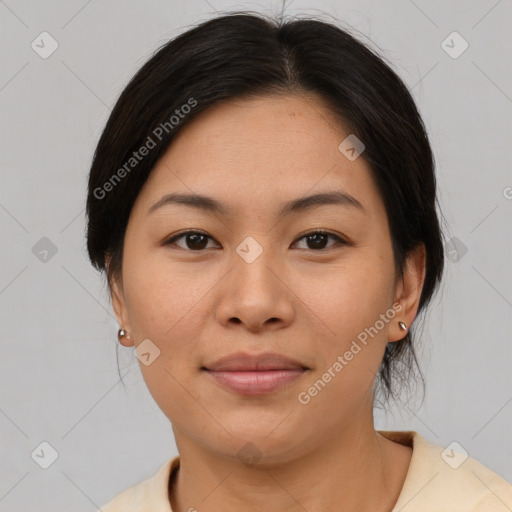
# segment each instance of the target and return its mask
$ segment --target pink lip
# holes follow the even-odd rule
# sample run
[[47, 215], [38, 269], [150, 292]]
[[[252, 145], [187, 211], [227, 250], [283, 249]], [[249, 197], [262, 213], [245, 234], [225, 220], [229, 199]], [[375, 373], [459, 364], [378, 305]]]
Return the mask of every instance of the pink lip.
[[246, 353], [239, 352], [221, 358], [211, 363], [207, 364], [204, 368], [211, 371], [233, 371], [276, 370], [294, 370], [307, 368], [305, 365], [293, 359], [274, 353], [263, 353], [251, 355]]
[[296, 379], [306, 371], [305, 369], [298, 369], [294, 370], [233, 371], [208, 371], [219, 383], [231, 390], [239, 394], [253, 396], [272, 392], [284, 385]]
[[231, 391], [243, 395], [254, 396], [272, 392], [298, 378], [309, 368], [297, 361], [277, 354], [268, 353], [256, 355], [238, 353], [220, 359], [202, 368], [220, 384]]

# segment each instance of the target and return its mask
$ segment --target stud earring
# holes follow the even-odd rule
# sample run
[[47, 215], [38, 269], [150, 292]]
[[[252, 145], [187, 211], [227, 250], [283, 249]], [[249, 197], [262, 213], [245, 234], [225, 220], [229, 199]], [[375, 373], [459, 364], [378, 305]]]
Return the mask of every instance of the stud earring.
[[402, 329], [403, 331], [407, 331], [407, 327], [405, 323], [401, 321], [398, 322], [400, 329]]
[[118, 339], [120, 342], [123, 338], [130, 339], [130, 335], [129, 335], [127, 330], [123, 329], [119, 329], [118, 332]]

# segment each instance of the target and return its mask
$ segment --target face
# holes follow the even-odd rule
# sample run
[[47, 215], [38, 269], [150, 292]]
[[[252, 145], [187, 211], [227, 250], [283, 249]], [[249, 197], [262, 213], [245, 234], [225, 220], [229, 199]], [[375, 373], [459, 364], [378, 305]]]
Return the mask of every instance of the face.
[[[384, 205], [364, 158], [348, 159], [337, 147], [349, 135], [316, 95], [291, 95], [228, 101], [202, 114], [183, 129], [152, 172], [134, 204], [125, 234], [122, 279], [113, 286], [113, 303], [120, 325], [131, 333], [131, 341], [142, 354], [141, 371], [152, 396], [173, 425], [178, 448], [189, 442], [211, 452], [233, 457], [250, 442], [270, 461], [295, 458], [345, 431], [351, 431], [371, 421], [374, 382], [387, 343], [404, 337], [397, 321], [410, 325], [415, 316], [423, 277], [421, 258], [412, 261], [404, 279], [395, 274], [389, 226]], [[210, 201], [161, 200], [170, 194], [206, 196]], [[232, 354], [241, 358], [226, 362]]]

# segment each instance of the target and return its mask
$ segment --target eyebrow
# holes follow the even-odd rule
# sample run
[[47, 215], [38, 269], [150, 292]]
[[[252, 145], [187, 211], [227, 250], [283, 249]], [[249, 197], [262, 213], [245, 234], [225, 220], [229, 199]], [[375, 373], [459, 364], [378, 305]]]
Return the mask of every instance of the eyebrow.
[[[311, 208], [323, 205], [334, 205], [351, 206], [366, 214], [366, 211], [362, 204], [354, 197], [346, 192], [338, 191], [328, 191], [295, 199], [283, 204], [279, 211], [279, 216], [282, 217], [295, 212], [304, 211]], [[211, 213], [217, 213], [223, 215], [227, 215], [231, 214], [231, 209], [221, 202], [213, 198], [198, 194], [171, 193], [164, 196], [149, 208], [148, 215], [157, 209], [166, 205], [173, 204], [180, 204], [195, 208]]]

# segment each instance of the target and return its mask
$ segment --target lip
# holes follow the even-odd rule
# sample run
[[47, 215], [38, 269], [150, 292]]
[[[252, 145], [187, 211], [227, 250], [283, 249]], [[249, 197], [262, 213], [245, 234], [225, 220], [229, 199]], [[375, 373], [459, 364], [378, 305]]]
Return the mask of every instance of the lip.
[[217, 381], [216, 382], [229, 390], [238, 394], [249, 396], [255, 396], [273, 392], [297, 379], [310, 368], [295, 360], [275, 353], [268, 353], [253, 355], [242, 353], [237, 353], [219, 359], [201, 368]]
[[309, 369], [304, 364], [294, 359], [275, 353], [264, 353], [251, 355], [246, 353], [239, 352], [221, 358], [211, 363], [204, 366], [208, 371], [222, 372], [236, 371], [241, 372], [248, 371], [283, 370]]

